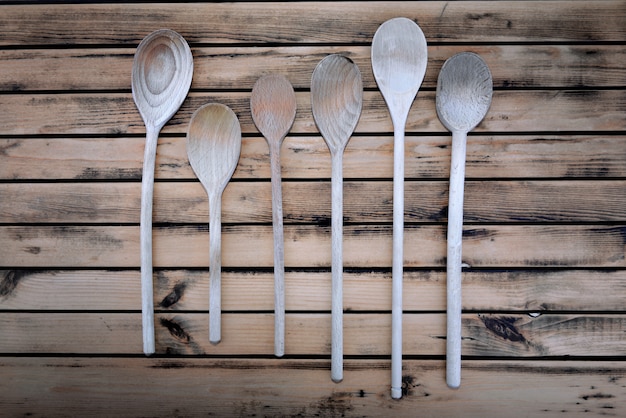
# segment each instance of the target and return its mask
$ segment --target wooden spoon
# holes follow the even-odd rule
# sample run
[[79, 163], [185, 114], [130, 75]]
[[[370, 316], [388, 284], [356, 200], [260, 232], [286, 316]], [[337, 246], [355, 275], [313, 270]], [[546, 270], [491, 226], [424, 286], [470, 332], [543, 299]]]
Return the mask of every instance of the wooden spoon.
[[311, 105], [314, 118], [318, 128], [325, 140], [331, 154], [331, 199], [332, 203], [331, 230], [332, 263], [331, 268], [332, 281], [331, 314], [332, 318], [331, 355], [331, 379], [339, 383], [343, 378], [343, 330], [342, 275], [343, 271], [342, 250], [343, 204], [343, 188], [342, 159], [344, 150], [358, 122], [361, 113], [363, 92], [361, 74], [356, 64], [346, 57], [339, 55], [329, 55], [319, 62], [312, 75], [311, 86]]
[[163, 29], [151, 33], [141, 41], [135, 53], [132, 70], [132, 96], [146, 126], [146, 144], [144, 154], [142, 181], [140, 224], [142, 319], [144, 353], [149, 356], [155, 352], [153, 305], [152, 246], [152, 208], [155, 162], [158, 137], [160, 131], [165, 124], [177, 111], [186, 97], [191, 84], [193, 71], [193, 58], [189, 47], [183, 37], [174, 31]]
[[447, 252], [447, 355], [446, 379], [449, 387], [457, 389], [460, 385], [461, 363], [461, 323], [462, 301], [461, 293], [463, 197], [467, 133], [480, 123], [489, 109], [492, 97], [492, 78], [487, 64], [475, 53], [464, 52], [455, 55], [447, 60], [442, 67], [438, 78], [436, 98], [437, 115], [445, 127], [452, 132], [452, 147], [448, 215]]
[[251, 112], [254, 123], [266, 139], [269, 147], [271, 174], [274, 248], [274, 286], [275, 308], [275, 355], [281, 358], [284, 354], [285, 312], [284, 289], [284, 246], [280, 154], [280, 149], [283, 141], [294, 121], [297, 107], [295, 94], [292, 85], [283, 75], [269, 75], [259, 78], [253, 88], [250, 102]]
[[209, 205], [210, 265], [210, 291], [209, 310], [210, 320], [209, 339], [212, 344], [218, 344], [221, 339], [221, 200], [223, 191], [231, 178], [237, 166], [240, 155], [241, 145], [241, 128], [237, 117], [233, 111], [225, 105], [212, 103], [202, 106], [192, 116], [187, 134], [187, 150], [190, 164], [208, 194]]
[[427, 62], [427, 44], [423, 33], [417, 24], [406, 18], [394, 18], [383, 23], [378, 29], [373, 37], [371, 55], [373, 72], [379, 88], [389, 109], [394, 128], [394, 168], [393, 191], [393, 245], [392, 278], [392, 334], [391, 395], [395, 400], [402, 396], [402, 290], [403, 266], [404, 195], [404, 130], [411, 105], [424, 78]]

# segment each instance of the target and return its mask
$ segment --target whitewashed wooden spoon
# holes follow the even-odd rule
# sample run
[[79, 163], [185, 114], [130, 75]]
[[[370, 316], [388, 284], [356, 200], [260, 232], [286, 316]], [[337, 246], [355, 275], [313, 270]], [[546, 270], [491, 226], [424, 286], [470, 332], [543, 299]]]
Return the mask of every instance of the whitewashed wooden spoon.
[[411, 105], [424, 78], [427, 62], [427, 45], [423, 32], [415, 22], [406, 18], [394, 18], [383, 23], [375, 33], [372, 43], [371, 56], [373, 72], [379, 88], [389, 109], [394, 128], [394, 167], [393, 190], [393, 244], [392, 267], [392, 353], [391, 376], [391, 396], [395, 399], [402, 397], [402, 300], [403, 254], [404, 204], [404, 130]]
[[158, 135], [163, 126], [177, 111], [185, 99], [191, 85], [193, 70], [193, 58], [189, 47], [183, 37], [174, 31], [163, 29], [151, 33], [142, 40], [135, 53], [132, 70], [132, 96], [146, 126], [146, 144], [144, 154], [142, 181], [140, 224], [141, 272], [143, 347], [145, 355], [152, 355], [155, 351], [153, 304], [152, 239], [152, 204], [155, 163]]
[[436, 105], [438, 117], [446, 128], [452, 132], [452, 144], [448, 215], [447, 248], [447, 337], [446, 360], [446, 380], [449, 387], [458, 389], [461, 379], [461, 319], [462, 307], [461, 284], [462, 254], [462, 234], [465, 166], [467, 133], [476, 127], [482, 120], [490, 107], [492, 96], [492, 78], [488, 66], [479, 56], [473, 53], [466, 52], [455, 55], [447, 60], [442, 67], [437, 81]]
[[332, 253], [331, 272], [332, 280], [331, 315], [332, 319], [331, 338], [331, 379], [339, 383], [343, 378], [343, 294], [342, 290], [343, 258], [342, 250], [343, 246], [342, 230], [343, 226], [343, 188], [342, 160], [344, 150], [359, 120], [362, 108], [362, 96], [363, 92], [361, 74], [356, 64], [346, 57], [334, 54], [326, 57], [318, 63], [313, 73], [311, 83], [311, 106], [316, 125], [324, 138], [331, 154], [331, 204], [331, 241]]
[[274, 356], [280, 357], [284, 356], [285, 333], [284, 260], [284, 242], [281, 179], [280, 148], [295, 119], [297, 105], [296, 98], [292, 85], [283, 75], [273, 74], [259, 78], [253, 88], [250, 101], [251, 112], [254, 123], [265, 138], [269, 147], [271, 174], [274, 251], [275, 342]]
[[237, 115], [228, 107], [221, 104], [212, 103], [200, 107], [192, 116], [187, 134], [187, 151], [190, 164], [208, 194], [209, 206], [209, 216], [210, 256], [209, 340], [213, 345], [221, 342], [221, 203], [222, 195], [237, 166], [241, 149], [241, 130]]

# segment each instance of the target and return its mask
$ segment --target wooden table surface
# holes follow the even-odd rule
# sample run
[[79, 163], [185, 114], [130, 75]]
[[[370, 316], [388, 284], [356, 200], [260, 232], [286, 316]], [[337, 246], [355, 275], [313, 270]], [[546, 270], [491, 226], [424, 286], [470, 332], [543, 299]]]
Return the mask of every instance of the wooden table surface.
[[[35, 4], [7, 1], [0, 5], [0, 380], [0, 416], [418, 416], [527, 417], [626, 416], [626, 1], [327, 2]], [[494, 82], [493, 104], [485, 119], [468, 137], [463, 252], [463, 353], [461, 389], [451, 390], [445, 385], [445, 246], [451, 137], [437, 118], [434, 99], [437, 76], [444, 61], [461, 50], [479, 53], [490, 67]], [[130, 94], [133, 52], [143, 37], [157, 28], [171, 28], [185, 37], [192, 49], [195, 69], [190, 95], [159, 137], [154, 204], [154, 235], [156, 354], [148, 359], [142, 354], [139, 255], [140, 190], [145, 128]], [[429, 41], [427, 74], [409, 115], [406, 140], [403, 399], [390, 399], [391, 305], [392, 127], [387, 108], [374, 80], [370, 60], [371, 39], [381, 22], [400, 15], [417, 21]], [[315, 65], [329, 53], [345, 54], [360, 66], [365, 90], [362, 116], [344, 156], [344, 382], [334, 384], [330, 378], [330, 153], [315, 125], [310, 106], [310, 78]], [[209, 101], [229, 105], [238, 115], [243, 133], [242, 155], [223, 202], [223, 342], [214, 346], [208, 342], [208, 205], [206, 195], [189, 166], [184, 141], [191, 114]], [[273, 260], [268, 146], [252, 122], [249, 107], [251, 88], [260, 75], [282, 73], [295, 87], [298, 107], [296, 121], [282, 148], [287, 308], [285, 358], [273, 357]]]

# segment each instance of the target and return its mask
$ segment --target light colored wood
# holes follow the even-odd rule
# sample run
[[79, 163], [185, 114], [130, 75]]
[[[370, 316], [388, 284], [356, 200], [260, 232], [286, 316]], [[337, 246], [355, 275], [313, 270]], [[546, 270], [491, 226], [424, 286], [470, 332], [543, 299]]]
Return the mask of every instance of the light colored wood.
[[[547, 88], [613, 87], [621, 85], [626, 76], [626, 69], [621, 64], [626, 58], [626, 51], [619, 45], [588, 44], [558, 45], [523, 44], [519, 45], [485, 45], [464, 43], [460, 45], [435, 44], [428, 47], [429, 62], [422, 87], [435, 88], [438, 72], [446, 59], [459, 52], [470, 50], [480, 55], [491, 69], [494, 87], [507, 88]], [[371, 48], [367, 46], [323, 46], [223, 46], [194, 48], [194, 76], [191, 89], [251, 89], [261, 75], [273, 72], [286, 76], [296, 89], [308, 89], [310, 85], [310, 74], [322, 55], [332, 53], [343, 54], [353, 60], [361, 70], [365, 89], [377, 88], [371, 69]], [[45, 91], [56, 90], [70, 91], [105, 90], [123, 90], [128, 88], [128, 75], [131, 71], [133, 50], [128, 48], [112, 48], [32, 49], [0, 49], [0, 90], [7, 92]]]
[[[626, 324], [625, 316], [618, 314], [545, 314], [534, 317], [527, 314], [500, 313], [496, 314], [473, 313], [462, 316], [463, 356], [497, 356], [513, 358], [529, 358], [545, 356], [623, 356], [623, 329]], [[55, 322], [50, 322], [48, 313], [6, 312], [0, 319], [0, 329], [5, 337], [0, 343], [0, 353], [48, 354], [63, 353], [90, 354], [135, 354], [141, 346], [141, 313], [81, 313], [81, 321], [76, 321], [74, 313], [54, 313]], [[155, 313], [156, 353], [162, 355], [273, 355], [274, 347], [273, 315], [269, 313], [222, 313], [224, 337], [218, 345], [209, 343], [209, 332], [206, 325], [209, 316], [206, 311], [195, 313]], [[355, 356], [389, 356], [391, 352], [391, 315], [387, 313], [344, 313], [344, 354]], [[286, 355], [307, 356], [330, 355], [332, 363], [331, 336], [332, 321], [330, 313], [286, 313]], [[444, 313], [404, 313], [403, 318], [403, 352], [407, 355], [445, 355], [446, 318]]]
[[225, 105], [213, 103], [200, 107], [194, 114], [190, 122], [187, 137], [187, 146], [189, 161], [193, 169], [207, 193], [209, 202], [210, 270], [210, 279], [211, 287], [209, 303], [210, 316], [210, 341], [214, 344], [220, 343], [221, 337], [221, 327], [220, 323], [221, 307], [221, 276], [222, 254], [221, 231], [221, 215], [222, 195], [236, 168], [241, 153], [241, 128], [237, 117], [233, 111]]
[[455, 55], [447, 60], [442, 67], [437, 84], [436, 107], [439, 118], [447, 129], [452, 132], [452, 145], [448, 213], [447, 248], [447, 370], [447, 383], [452, 388], [459, 388], [461, 380], [461, 309], [462, 305], [461, 286], [463, 214], [465, 167], [467, 134], [481, 122], [489, 110], [493, 91], [491, 74], [484, 60], [474, 53], [464, 52]]
[[363, 90], [361, 74], [356, 64], [344, 56], [332, 54], [321, 60], [315, 68], [311, 80], [311, 108], [315, 122], [329, 149], [331, 156], [331, 249], [332, 295], [331, 300], [332, 322], [332, 354], [331, 379], [335, 382], [340, 382], [343, 378], [343, 209], [343, 153], [361, 115]]
[[[623, 238], [625, 226], [621, 224], [603, 225], [532, 225], [497, 225], [465, 226], [463, 262], [474, 268], [510, 267], [573, 268], [581, 267], [620, 268], [626, 266]], [[65, 267], [118, 268], [139, 267], [139, 245], [136, 227], [130, 226], [0, 226], [0, 247], [4, 249], [0, 261], [0, 267], [61, 268]], [[206, 267], [206, 255], [209, 251], [206, 227], [194, 225], [155, 228], [154, 266], [166, 268], [189, 267]], [[257, 225], [231, 225], [223, 227], [222, 266], [258, 268], [272, 267], [273, 260], [271, 226]], [[387, 225], [344, 225], [344, 266], [352, 268], [374, 268], [391, 266], [392, 254], [391, 227]], [[285, 225], [285, 266], [292, 268], [328, 268], [331, 264], [331, 228], [311, 225]], [[437, 225], [405, 225], [405, 267], [441, 267], [445, 265], [445, 228]]]
[[296, 113], [296, 100], [293, 88], [289, 81], [282, 75], [269, 75], [261, 78], [256, 82], [252, 91], [250, 102], [250, 109], [254, 123], [265, 138], [269, 147], [272, 195], [271, 196], [274, 245], [275, 303], [275, 355], [280, 358], [284, 353], [284, 307], [285, 303], [284, 286], [284, 250], [283, 211], [281, 177], [280, 150], [284, 139], [293, 124]]
[[[626, 40], [624, 21], [626, 17], [622, 2], [618, 0], [586, 2], [573, 0], [566, 3], [562, 1], [542, 1], [541, 14], [521, 1], [473, 1], [453, 2], [439, 1], [419, 2], [335, 2], [328, 4], [313, 2], [299, 2], [288, 7], [278, 1], [268, 5], [254, 2], [240, 2], [209, 4], [161, 4], [155, 7], [147, 4], [13, 5], [4, 5], [0, 23], [4, 30], [0, 37], [0, 45], [43, 45], [66, 44], [90, 45], [99, 44], [132, 44], [140, 41], [144, 34], [162, 26], [165, 19], [190, 42], [211, 44], [272, 43], [331, 43], [354, 44], [369, 42], [379, 24], [394, 17], [403, 16], [418, 22], [427, 36], [440, 42], [574, 42], [605, 41], [622, 42]], [[210, 20], [214, 25], [205, 25]]]
[[[491, 112], [474, 131], [482, 133], [501, 132], [530, 134], [537, 133], [553, 135], [561, 131], [580, 134], [614, 133], [626, 130], [626, 122], [623, 117], [626, 107], [626, 91], [618, 89], [602, 90], [499, 90], [494, 92]], [[0, 135], [37, 135], [41, 134], [78, 135], [144, 134], [144, 127], [128, 93], [92, 93], [78, 94], [70, 93], [66, 95], [42, 94], [0, 94], [0, 106], [4, 109], [0, 116]], [[169, 134], [182, 134], [193, 112], [200, 106], [209, 102], [222, 103], [231, 107], [240, 118], [243, 133], [257, 133], [249, 112], [249, 92], [219, 92], [211, 93], [191, 92], [177, 113], [161, 132]], [[355, 130], [356, 134], [389, 134], [393, 128], [383, 99], [379, 92], [365, 91], [363, 95], [363, 113]], [[436, 116], [434, 92], [428, 91], [418, 95], [412, 106], [407, 122], [406, 133], [426, 133], [447, 132]], [[310, 105], [310, 95], [306, 92], [296, 92], [298, 113], [290, 134], [317, 134]]]
[[[617, 177], [626, 177], [626, 136], [606, 134], [584, 135], [517, 135], [473, 135], [467, 147], [466, 176], [474, 179], [523, 178], [530, 180], [537, 178], [569, 181], [580, 177], [609, 179]], [[145, 140], [132, 137], [114, 137], [110, 138], [0, 138], [0, 178], [4, 180], [139, 180], [141, 176], [141, 159]], [[391, 178], [393, 171], [393, 136], [353, 136], [343, 158], [344, 177], [354, 179], [377, 178]], [[309, 179], [330, 178], [329, 150], [321, 137], [298, 136], [285, 138], [281, 154], [282, 179]], [[448, 179], [450, 166], [450, 137], [428, 136], [409, 136], [405, 138], [405, 169], [410, 179]], [[159, 138], [155, 175], [157, 180], [177, 179], [191, 179], [195, 177], [188, 163], [184, 138], [174, 137]], [[240, 164], [232, 177], [238, 179], [270, 179], [269, 156], [266, 141], [259, 137], [243, 137]], [[42, 154], [38, 152], [40, 146], [45, 146], [46, 152]], [[118, 155], [120, 147], [128, 151], [123, 155]]]
[[164, 29], [153, 32], [144, 38], [137, 48], [133, 62], [132, 75], [132, 96], [145, 124], [146, 138], [142, 177], [140, 233], [141, 239], [142, 301], [144, 352], [148, 356], [154, 353], [154, 333], [152, 289], [153, 285], [152, 270], [152, 204], [155, 163], [159, 132], [165, 124], [178, 111], [190, 88], [193, 72], [193, 60], [190, 49], [184, 38], [174, 31]]
[[[473, 311], [504, 311], [541, 312], [560, 311], [597, 312], [600, 305], [605, 312], [619, 312], [623, 310], [623, 295], [626, 290], [626, 270], [586, 270], [568, 269], [549, 271], [538, 269], [517, 269], [513, 270], [467, 270], [463, 276], [463, 309]], [[140, 271], [128, 270], [15, 270], [0, 270], [0, 308], [4, 310], [51, 311], [75, 311], [94, 310], [129, 311], [137, 308], [136, 302], [140, 297]], [[209, 288], [207, 271], [178, 269], [174, 270], [157, 270], [156, 275], [154, 297], [159, 311], [206, 311]], [[269, 311], [273, 310], [273, 274], [268, 272], [222, 272], [222, 308], [227, 311]], [[391, 311], [391, 271], [365, 271], [360, 272], [344, 271], [344, 310], [352, 312]], [[286, 311], [329, 311], [331, 304], [331, 271], [287, 271], [286, 276]], [[404, 277], [403, 308], [407, 311], [444, 311], [446, 307], [445, 271], [441, 269], [405, 270]]]
[[[620, 222], [623, 218], [623, 209], [626, 205], [626, 180], [517, 180], [485, 181], [472, 180], [465, 182], [464, 220], [472, 222], [489, 223], [536, 222], [545, 224], [557, 222]], [[110, 223], [138, 223], [140, 184], [121, 182], [57, 183], [53, 189], [49, 183], [0, 183], [0, 223], [63, 223], [76, 222], [87, 224]], [[209, 223], [209, 217], [206, 208], [206, 193], [198, 182], [157, 182], [155, 186], [153, 217], [155, 223]], [[331, 185], [328, 180], [314, 181], [285, 181], [282, 186], [284, 197], [283, 213], [289, 223], [326, 225], [331, 217]], [[344, 219], [351, 223], [392, 222], [392, 181], [361, 181], [345, 180], [344, 185]], [[224, 192], [222, 212], [222, 221], [230, 224], [251, 223], [267, 223], [272, 221], [272, 194], [270, 182], [232, 182]], [[446, 222], [447, 184], [446, 180], [428, 181], [405, 181], [405, 222], [420, 223]]]
[[[398, 417], [414, 417], [417, 409], [423, 417], [458, 416], [479, 416], [487, 418], [501, 418], [503, 411], [515, 411], [516, 415], [546, 418], [556, 417], [601, 415], [624, 410], [626, 394], [621, 377], [626, 373], [622, 361], [527, 361], [505, 360], [491, 361], [487, 367], [482, 360], [464, 360], [466, 386], [452, 393], [446, 386], [443, 377], [444, 362], [439, 360], [405, 360], [405, 395], [402, 402], [391, 402], [386, 382], [390, 364], [384, 360], [346, 360], [347, 373], [344, 381], [336, 386], [328, 386], [326, 371], [329, 362], [322, 360], [224, 359], [190, 358], [75, 358], [3, 357], [0, 366], [12, 379], [1, 379], [0, 401], [7, 415], [44, 415], [52, 417], [96, 415], [100, 414], [127, 417], [142, 415], [167, 416], [205, 416], [211, 414], [222, 416], [281, 415], [371, 417], [392, 415]], [[107, 387], [107, 394], [102, 394], [102, 387]], [[243, 390], [248, 395], [244, 398], [240, 397]]]
[[393, 212], [392, 313], [392, 364], [391, 391], [393, 399], [398, 399], [402, 396], [401, 385], [402, 340], [402, 301], [404, 233], [404, 187], [405, 169], [404, 158], [405, 154], [404, 133], [409, 111], [425, 75], [427, 64], [427, 49], [426, 40], [422, 31], [416, 23], [406, 18], [396, 18], [385, 21], [377, 30], [372, 41], [371, 59], [373, 72], [378, 86], [387, 104], [393, 125], [394, 135], [393, 196]]

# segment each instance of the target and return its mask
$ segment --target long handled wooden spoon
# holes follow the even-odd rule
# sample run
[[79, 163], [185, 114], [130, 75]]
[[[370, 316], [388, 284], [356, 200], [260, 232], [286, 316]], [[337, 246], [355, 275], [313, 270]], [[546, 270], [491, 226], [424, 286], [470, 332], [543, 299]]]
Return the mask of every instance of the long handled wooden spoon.
[[192, 116], [187, 134], [187, 151], [190, 164], [208, 194], [209, 206], [210, 266], [210, 288], [209, 311], [210, 318], [209, 333], [209, 339], [212, 344], [218, 344], [221, 339], [221, 200], [223, 191], [234, 173], [240, 156], [241, 146], [241, 128], [237, 117], [233, 111], [225, 105], [212, 103], [202, 106]]
[[343, 378], [343, 306], [342, 288], [343, 260], [342, 248], [343, 208], [343, 188], [342, 159], [344, 150], [358, 122], [361, 113], [363, 92], [361, 74], [356, 64], [344, 56], [336, 55], [329, 55], [319, 62], [312, 75], [311, 86], [311, 105], [314, 118], [318, 128], [326, 142], [331, 154], [331, 181], [332, 185], [331, 196], [332, 203], [331, 232], [332, 261], [331, 268], [332, 283], [331, 312], [332, 319], [331, 352], [331, 379], [339, 383]]
[[177, 111], [187, 95], [191, 84], [193, 71], [193, 58], [189, 47], [183, 37], [174, 31], [163, 29], [151, 33], [140, 42], [134, 57], [132, 72], [132, 96], [146, 126], [146, 144], [144, 154], [142, 181], [140, 224], [142, 318], [144, 354], [150, 355], [155, 352], [153, 305], [152, 248], [152, 204], [155, 163], [158, 135], [163, 126]]
[[297, 107], [295, 94], [292, 85], [283, 75], [269, 75], [259, 78], [253, 88], [250, 102], [251, 112], [254, 123], [266, 139], [269, 147], [271, 174], [274, 248], [274, 287], [275, 309], [275, 347], [274, 352], [277, 357], [282, 357], [284, 353], [285, 337], [284, 262], [283, 216], [282, 207], [280, 149], [283, 141], [294, 121]]
[[406, 18], [394, 18], [383, 23], [378, 29], [373, 37], [371, 55], [373, 72], [379, 88], [389, 109], [394, 128], [394, 167], [393, 190], [393, 233], [392, 278], [392, 334], [391, 395], [395, 400], [402, 396], [402, 289], [403, 267], [404, 193], [404, 130], [411, 105], [423, 80], [427, 63], [427, 44], [423, 33], [417, 24]]
[[442, 67], [438, 78], [436, 98], [437, 115], [445, 127], [452, 132], [452, 144], [448, 215], [447, 250], [447, 324], [446, 379], [449, 387], [456, 388], [460, 387], [461, 371], [461, 318], [462, 308], [461, 285], [463, 205], [466, 146], [467, 133], [480, 123], [489, 109], [492, 97], [492, 78], [487, 64], [475, 53], [463, 52], [455, 55], [447, 60]]

